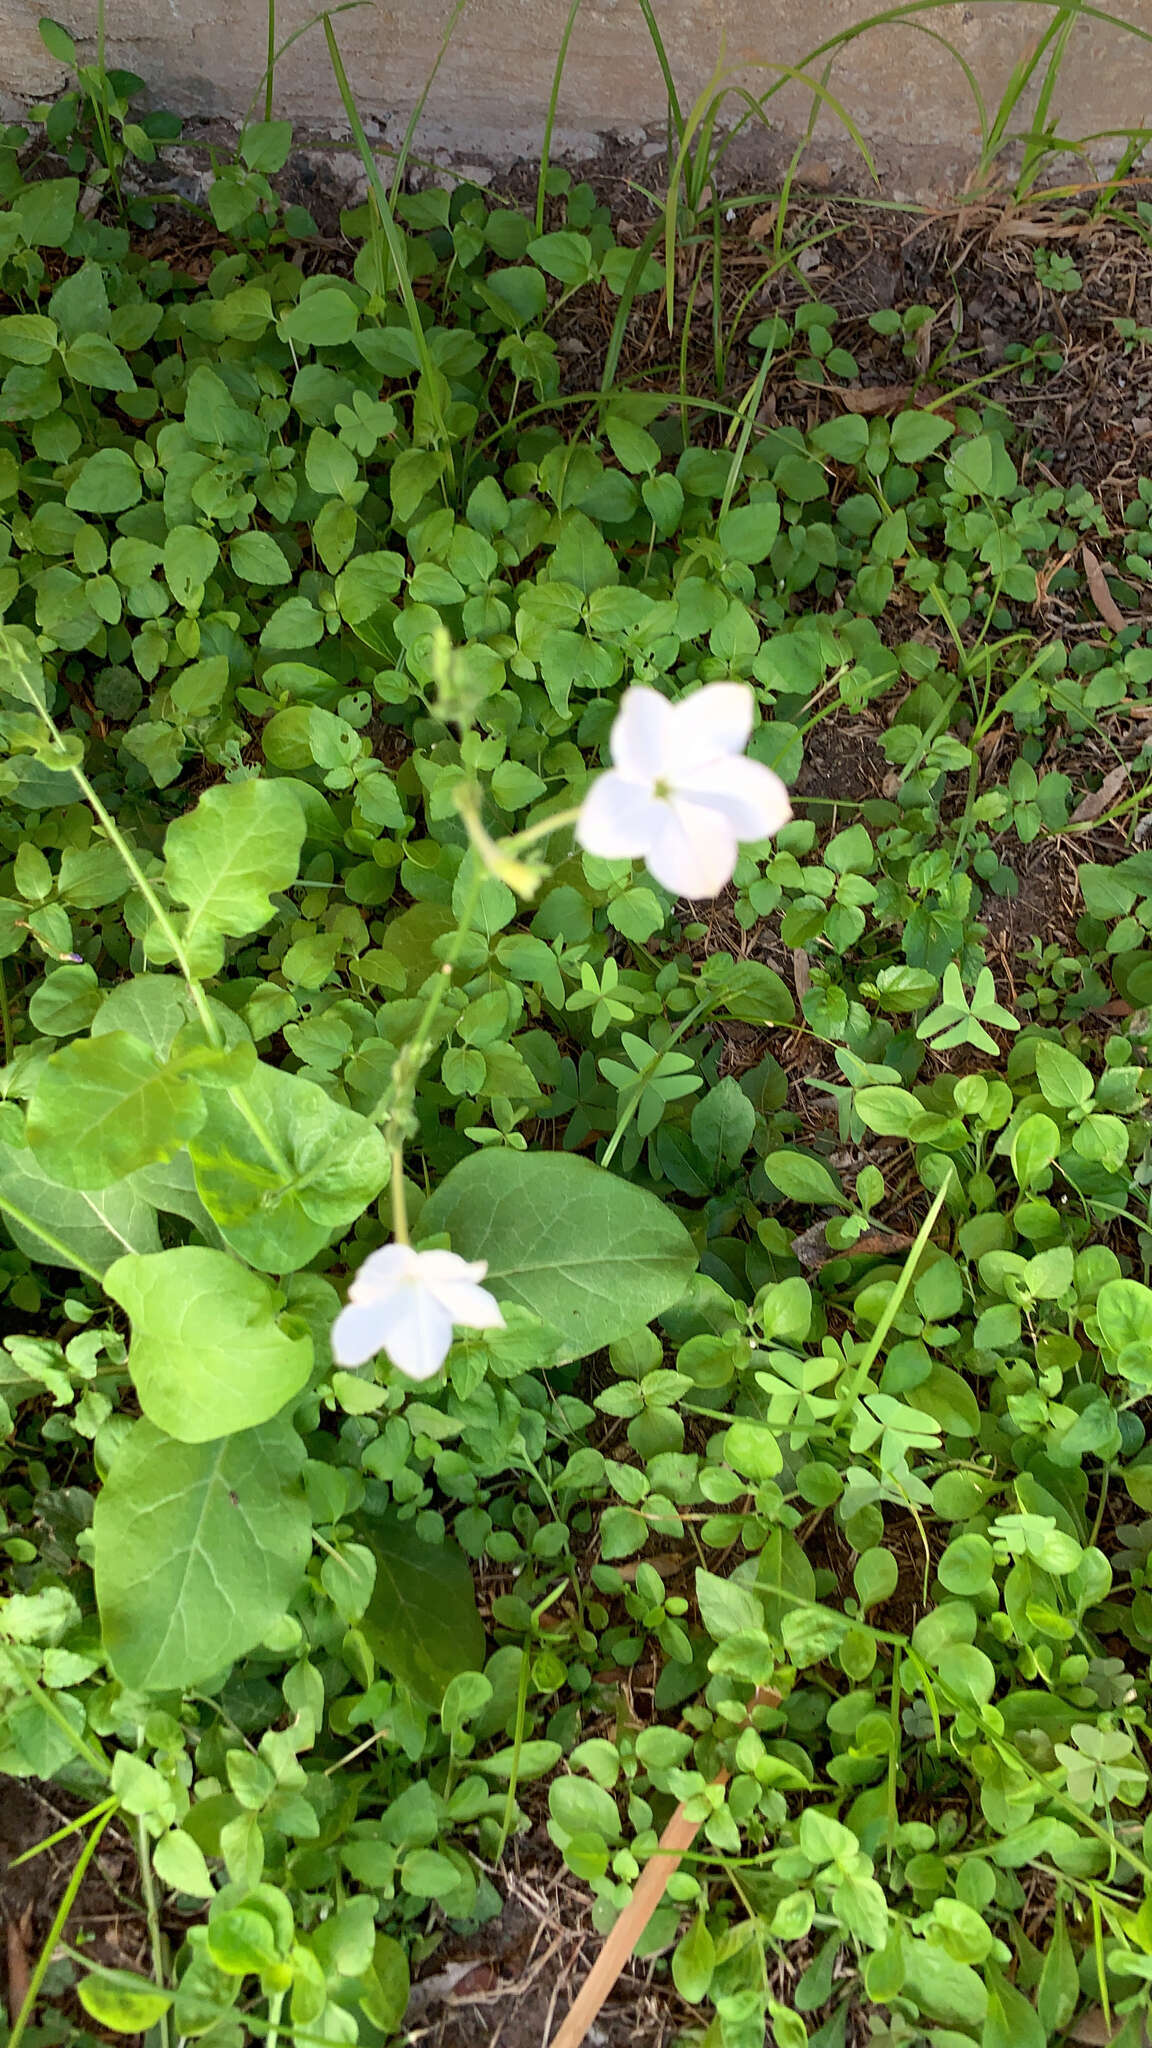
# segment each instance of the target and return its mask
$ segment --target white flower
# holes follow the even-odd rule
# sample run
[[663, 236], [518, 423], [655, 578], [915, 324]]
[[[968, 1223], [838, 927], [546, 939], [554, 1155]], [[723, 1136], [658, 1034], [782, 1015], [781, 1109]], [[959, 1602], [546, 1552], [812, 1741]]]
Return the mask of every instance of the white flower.
[[333, 1326], [331, 1341], [334, 1358], [340, 1366], [359, 1366], [383, 1349], [402, 1373], [415, 1380], [428, 1379], [439, 1370], [451, 1346], [454, 1326], [479, 1329], [504, 1327], [504, 1320], [495, 1298], [478, 1284], [487, 1275], [486, 1261], [470, 1262], [447, 1250], [417, 1250], [407, 1244], [393, 1243], [370, 1254], [349, 1286], [349, 1300]]
[[740, 842], [766, 839], [780, 829], [792, 815], [785, 784], [770, 769], [742, 755], [752, 728], [754, 696], [746, 684], [719, 681], [705, 686], [674, 705], [651, 688], [636, 686], [626, 691], [609, 739], [613, 767], [595, 780], [583, 802], [576, 827], [577, 840], [590, 853], [604, 858], [643, 857], [655, 878], [672, 893], [693, 900], [717, 895], [732, 877]]

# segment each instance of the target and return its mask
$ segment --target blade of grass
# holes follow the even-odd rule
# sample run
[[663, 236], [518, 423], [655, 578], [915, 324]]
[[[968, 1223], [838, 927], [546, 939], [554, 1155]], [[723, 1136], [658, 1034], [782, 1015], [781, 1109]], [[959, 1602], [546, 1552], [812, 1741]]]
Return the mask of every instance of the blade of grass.
[[403, 241], [361, 123], [329, 14], [322, 16], [330, 60], [355, 143], [373, 196], [379, 209], [380, 221], [426, 385], [429, 404], [435, 420], [440, 446], [447, 457], [450, 475], [454, 473], [450, 440], [439, 395], [436, 375], [419, 309], [408, 270]]
[[[664, 222], [662, 217], [656, 220], [649, 229], [630, 266], [621, 294], [606, 352], [600, 387], [601, 393], [605, 396], [614, 386], [619, 360], [641, 277], [664, 233]], [[670, 288], [667, 273], [665, 279], [665, 293]]]
[[1026, 146], [1026, 154], [1015, 188], [1015, 197], [1019, 200], [1027, 193], [1034, 181], [1044, 157], [1050, 150], [1048, 115], [1070, 38], [1076, 22], [1077, 7], [1073, 6], [1065, 12], [1061, 20], [1056, 24], [1051, 38], [1052, 48], [1044, 73], [1033, 125], [1037, 135], [1036, 147]]
[[698, 97], [681, 127], [676, 155], [668, 173], [664, 214], [666, 316], [669, 335], [673, 332], [675, 320], [675, 262], [680, 199], [680, 187], [693, 133], [704, 117], [707, 107], [720, 89], [724, 73], [721, 62], [714, 70], [707, 84]]
[[[1022, 96], [1048, 48], [1061, 32], [1065, 18], [1071, 15], [1070, 27], [1081, 21], [1115, 29], [1145, 43], [1152, 42], [1152, 29], [1082, 0], [1072, 8], [1067, 0], [1037, 0], [1038, 5], [1052, 8], [1058, 17], [1044, 32], [1033, 49], [1016, 64], [989, 126], [982, 111], [983, 148], [976, 177], [987, 180], [995, 158], [1004, 146], [1008, 128]], [[953, 0], [903, 0], [903, 4], [882, 9], [819, 43], [799, 61], [805, 71], [831, 52], [843, 53], [855, 41], [879, 27], [905, 25], [929, 32], [918, 17], [951, 6]], [[976, 94], [978, 106], [983, 110], [983, 100], [970, 68], [956, 50], [952, 50]], [[971, 0], [974, 6], [994, 5], [996, 0]], [[1052, 79], [1053, 90], [1060, 62]]]
[[422, 90], [411, 112], [397, 158], [392, 182], [391, 199], [394, 208], [396, 203], [410, 156], [413, 140], [434, 82], [468, 0], [457, 0], [444, 31], [434, 60]]
[[268, 64], [258, 80], [240, 126], [241, 136], [250, 124], [257, 105], [268, 87], [271, 72], [292, 46], [325, 18], [326, 14], [336, 15], [372, 4], [372, 0], [337, 0], [337, 4], [326, 10], [316, 11], [288, 35], [279, 47], [271, 56]]
[[537, 183], [535, 214], [535, 235], [540, 236], [544, 231], [545, 206], [547, 193], [547, 178], [551, 157], [551, 146], [563, 73], [566, 64], [569, 44], [583, 0], [571, 0], [556, 59], [546, 115]]
[[672, 134], [679, 141], [683, 134], [684, 120], [677, 89], [662, 36], [658, 27], [650, 0], [639, 0], [640, 8], [654, 46], [664, 83], [668, 106], [670, 151]]
[[854, 1370], [853, 1384], [856, 1394], [861, 1389], [899, 1312], [914, 1277], [919, 1260], [928, 1242], [954, 1177], [954, 1170], [950, 1165], [907, 1255], [903, 1266], [866, 1349]]
[[276, 0], [267, 0], [267, 35], [266, 46], [267, 56], [265, 77], [264, 118], [265, 123], [272, 121], [272, 114], [276, 60]]
[[773, 364], [775, 353], [774, 348], [769, 347], [759, 368], [733, 419], [728, 438], [738, 419], [740, 429], [716, 520], [722, 520], [730, 507], [737, 488], [769, 372]]
[[[680, 146], [668, 180], [668, 199], [665, 217], [665, 250], [669, 287], [673, 277], [680, 187], [695, 132], [707, 122], [706, 133], [711, 133], [722, 101], [731, 93], [762, 113], [764, 102], [790, 81], [806, 85], [824, 106], [836, 115], [860, 151], [874, 181], [879, 183], [872, 155], [857, 125], [842, 103], [827, 88], [799, 67], [761, 59], [738, 69], [770, 72], [777, 74], [773, 84], [764, 94], [754, 97], [745, 86], [725, 83], [735, 67], [724, 68], [722, 60], [695, 101], [686, 120]], [[667, 306], [670, 333], [674, 322], [674, 290], [669, 288]]]

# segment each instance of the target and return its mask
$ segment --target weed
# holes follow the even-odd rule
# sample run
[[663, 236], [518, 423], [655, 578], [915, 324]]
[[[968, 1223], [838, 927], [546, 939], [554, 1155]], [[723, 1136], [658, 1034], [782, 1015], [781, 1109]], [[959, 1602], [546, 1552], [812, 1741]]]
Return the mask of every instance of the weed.
[[[80, 1803], [81, 1853], [11, 2035], [24, 2044], [51, 1968], [102, 2032], [377, 2043], [403, 2031], [411, 1962], [498, 1911], [498, 1857], [536, 1818], [609, 1927], [679, 1808], [697, 1829], [644, 1937], [716, 2041], [837, 2042], [850, 2013], [880, 2008], [894, 2040], [1059, 2039], [1103, 2008], [1135, 2036], [1146, 2010], [1150, 1256], [1148, 1135], [1152, 863], [1139, 838], [1147, 771], [1115, 722], [1147, 711], [1152, 659], [1136, 624], [1103, 634], [1073, 565], [1112, 538], [1100, 506], [1039, 472], [923, 306], [871, 321], [914, 396], [870, 417], [844, 407], [861, 344], [822, 298], [712, 336], [716, 394], [618, 378], [632, 324], [715, 261], [723, 72], [674, 125], [661, 215], [635, 249], [589, 192], [545, 160], [533, 220], [479, 192], [387, 189], [365, 138], [331, 18], [322, 29], [371, 197], [346, 219], [351, 271], [287, 260], [272, 15], [260, 111], [208, 195], [224, 246], [206, 282], [141, 256], [120, 224], [81, 212], [78, 149], [94, 152], [115, 210], [132, 122], [103, 74], [44, 128], [64, 160], [34, 179], [8, 137], [0, 218], [0, 1219], [0, 1400], [8, 1589], [0, 1605], [0, 1770], [56, 1782]], [[65, 1935], [85, 1864], [115, 1814], [136, 1840], [153, 1975], [96, 1967]], [[983, 137], [991, 168], [1030, 83], [1043, 82], [1027, 181], [1056, 146], [1051, 103], [1078, 11], [1060, 8]], [[1045, 853], [1073, 876], [1066, 943], [1045, 927], [1011, 958], [993, 921]], [[591, 393], [564, 388], [562, 317], [615, 305], [607, 371]], [[877, 761], [864, 789], [810, 777], [824, 742], [866, 732]], [[1138, 485], [1112, 553], [1146, 579], [1152, 486]], [[782, 426], [762, 406], [781, 364], [809, 389], [812, 420]], [[1060, 560], [1070, 644], [1036, 637], [1035, 603]], [[826, 107], [829, 46], [804, 71]], [[1057, 368], [1046, 337], [1019, 369]]]

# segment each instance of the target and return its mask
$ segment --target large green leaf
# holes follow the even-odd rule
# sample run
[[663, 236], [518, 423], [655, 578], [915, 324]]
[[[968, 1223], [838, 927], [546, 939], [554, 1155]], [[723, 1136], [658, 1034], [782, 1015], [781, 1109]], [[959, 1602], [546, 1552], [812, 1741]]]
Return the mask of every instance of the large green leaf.
[[199, 1195], [229, 1246], [262, 1272], [290, 1272], [309, 1262], [337, 1232], [350, 1226], [379, 1194], [390, 1174], [389, 1154], [379, 1130], [365, 1118], [332, 1100], [320, 1086], [260, 1062], [244, 1083], [242, 1099], [248, 1114], [226, 1090], [205, 1084], [210, 1117], [190, 1144]]
[[160, 1249], [155, 1210], [138, 1189], [128, 1182], [100, 1191], [78, 1191], [52, 1180], [24, 1140], [23, 1118], [15, 1105], [0, 1105], [0, 1217], [17, 1247], [37, 1263], [102, 1271], [126, 1252], [150, 1253]]
[[472, 1573], [464, 1553], [455, 1544], [430, 1545], [417, 1537], [411, 1524], [389, 1518], [373, 1524], [367, 1539], [377, 1561], [377, 1583], [360, 1624], [381, 1665], [432, 1706], [438, 1707], [449, 1682], [460, 1672], [482, 1669], [485, 1655], [485, 1631], [477, 1608]]
[[680, 1298], [696, 1265], [696, 1253], [688, 1232], [658, 1198], [585, 1161], [563, 1154], [521, 1153], [500, 1149], [475, 1154], [454, 1167], [420, 1213], [421, 1237], [449, 1232], [455, 1253], [488, 1262], [487, 1285], [498, 1299], [515, 1302], [541, 1317], [559, 1335], [560, 1363], [579, 1358], [637, 1330]]
[[165, 842], [165, 881], [174, 900], [188, 907], [183, 938], [199, 973], [216, 973], [224, 957], [221, 935], [242, 936], [259, 929], [272, 916], [271, 892], [287, 889], [296, 880], [305, 829], [304, 813], [293, 791], [274, 781], [255, 779], [233, 784], [220, 784], [204, 792], [193, 810], [170, 825]]
[[220, 1251], [187, 1245], [143, 1257], [133, 1255], [117, 1260], [104, 1275], [104, 1289], [128, 1314], [131, 1324], [129, 1368], [142, 1410], [156, 1425], [185, 1443], [201, 1443], [253, 1427], [272, 1418], [307, 1382], [313, 1359], [312, 1339], [298, 1317], [278, 1318], [281, 1299], [270, 1284]]
[[179, 1031], [196, 1016], [195, 1004], [187, 987], [177, 976], [144, 974], [116, 983], [104, 996], [91, 1028], [93, 1038], [116, 1032], [127, 1032], [162, 1058], [166, 1058]]
[[43, 1067], [28, 1109], [27, 1140], [46, 1171], [58, 1182], [76, 1188], [105, 1188], [141, 1167], [168, 1159], [181, 1148], [205, 1117], [204, 1099], [194, 1080], [166, 1066], [151, 1049], [125, 1031], [110, 1031], [98, 1037], [73, 1041], [51, 1056]]
[[282, 1419], [211, 1444], [192, 1446], [172, 1440], [145, 1418], [136, 1422], [118, 1450], [94, 1511], [96, 1593], [107, 1655], [122, 1684], [138, 1691], [170, 1691], [200, 1684], [255, 1647], [288, 1606], [302, 1577], [310, 1546], [310, 1521], [299, 1477], [305, 1453], [297, 1434]]
[[181, 1216], [190, 1223], [203, 1242], [220, 1249], [225, 1248], [217, 1227], [205, 1208], [197, 1192], [192, 1162], [186, 1150], [177, 1154], [168, 1162], [155, 1164], [137, 1171], [125, 1185], [154, 1209]]

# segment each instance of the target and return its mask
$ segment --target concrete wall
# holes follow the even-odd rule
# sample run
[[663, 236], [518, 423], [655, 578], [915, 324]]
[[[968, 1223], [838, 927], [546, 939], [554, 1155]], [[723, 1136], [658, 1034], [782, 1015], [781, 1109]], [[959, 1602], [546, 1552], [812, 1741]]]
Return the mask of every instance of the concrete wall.
[[[1053, 8], [1023, 0], [962, 0], [922, 14], [922, 29], [892, 26], [870, 30], [838, 55], [829, 83], [888, 169], [964, 168], [979, 154], [979, 119], [957, 59], [923, 29], [948, 37], [973, 70], [991, 107], [1004, 91], [1015, 65], [1053, 18]], [[422, 144], [502, 164], [537, 150], [569, 0], [466, 0], [431, 92], [420, 134]], [[155, 101], [186, 115], [238, 119], [262, 79], [267, 25], [261, 0], [107, 0], [107, 62], [134, 68], [147, 80]], [[880, 0], [653, 0], [670, 60], [686, 102], [703, 87], [721, 56], [756, 93], [773, 82], [772, 65], [795, 64], [819, 42], [866, 20]], [[637, 0], [584, 0], [572, 37], [560, 97], [557, 141], [560, 149], [587, 156], [612, 134], [637, 147], [662, 132], [665, 92]], [[394, 139], [427, 79], [452, 12], [452, 0], [378, 0], [336, 17], [337, 32], [361, 111], [381, 138]], [[1076, 24], [1054, 107], [1069, 137], [1152, 120], [1152, 45], [1092, 19]], [[44, 6], [52, 6], [89, 54], [94, 48], [97, 0], [0, 0], [0, 93], [8, 103], [54, 95], [66, 77], [38, 40], [37, 19]], [[318, 137], [347, 132], [319, 27], [311, 27], [284, 56], [276, 72], [276, 111]], [[803, 130], [812, 98], [790, 85], [771, 103], [778, 148]], [[825, 112], [816, 131], [818, 152], [834, 163], [844, 160], [843, 129]], [[309, 19], [315, 0], [278, 0], [279, 40]], [[1112, 0], [1116, 12], [1152, 35], [1152, 0]]]

